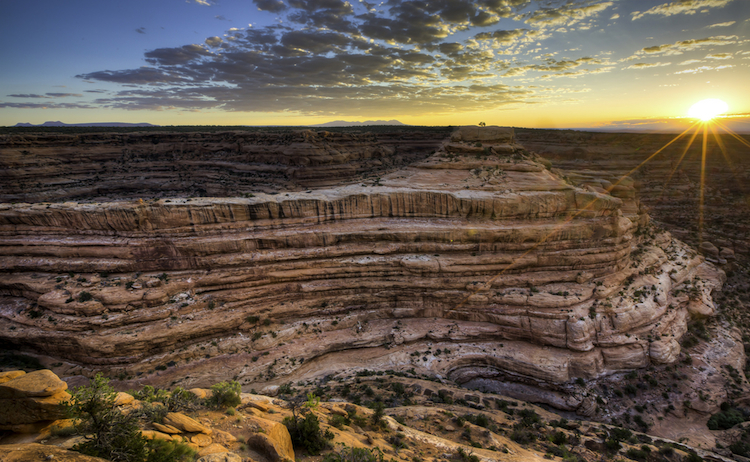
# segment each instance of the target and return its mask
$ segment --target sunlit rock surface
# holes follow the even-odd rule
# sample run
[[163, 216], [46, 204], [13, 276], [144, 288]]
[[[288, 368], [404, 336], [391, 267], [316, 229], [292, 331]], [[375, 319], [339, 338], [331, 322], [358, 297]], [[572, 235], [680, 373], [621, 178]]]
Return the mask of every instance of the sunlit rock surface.
[[575, 378], [594, 379], [614, 372], [676, 361], [688, 318], [715, 314], [710, 292], [722, 285], [724, 274], [667, 233], [653, 230], [632, 191], [577, 187], [515, 141], [508, 128], [462, 129], [435, 152], [373, 180], [271, 194], [257, 192], [251, 197], [216, 197], [50, 203], [0, 204], [0, 291], [0, 339], [20, 348], [64, 360], [73, 374], [105, 369], [125, 380], [137, 378], [142, 383], [206, 386], [219, 380], [236, 378], [246, 387], [270, 392], [285, 382], [370, 369], [409, 369], [472, 386], [514, 394], [535, 393], [536, 399], [569, 409], [591, 404], [555, 391]]

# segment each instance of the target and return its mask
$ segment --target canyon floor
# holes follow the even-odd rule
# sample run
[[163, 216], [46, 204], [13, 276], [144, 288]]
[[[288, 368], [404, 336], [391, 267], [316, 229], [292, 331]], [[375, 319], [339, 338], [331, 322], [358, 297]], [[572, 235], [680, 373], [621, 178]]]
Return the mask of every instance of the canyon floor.
[[[730, 456], [748, 436], [740, 430], [708, 431], [707, 421], [725, 408], [747, 412], [746, 345], [750, 345], [749, 215], [748, 147], [728, 137], [708, 145], [711, 156], [702, 176], [699, 151], [676, 142], [638, 169], [640, 163], [672, 139], [666, 136], [466, 127], [459, 129], [420, 129], [313, 131], [74, 133], [17, 132], [0, 136], [0, 167], [3, 177], [0, 210], [0, 321], [5, 370], [35, 359], [75, 387], [102, 370], [119, 390], [153, 387], [207, 387], [220, 380], [238, 380], [246, 392], [275, 396], [291, 387], [329, 399], [374, 404], [367, 390], [384, 390], [380, 401], [392, 401], [387, 414], [420, 417], [409, 426], [461, 443], [448, 412], [486, 411], [510, 432], [515, 424], [498, 410], [507, 400], [534, 402], [596, 435], [605, 423], [690, 445], [706, 457]], [[532, 455], [510, 456], [494, 439], [523, 452], [508, 436], [483, 434], [481, 458], [492, 460], [531, 460]], [[412, 392], [408, 407], [386, 392], [395, 379]], [[592, 443], [582, 459], [594, 460], [607, 452]], [[426, 447], [400, 458], [428, 459]], [[549, 449], [538, 445], [527, 448], [537, 457]], [[445, 407], [458, 400], [465, 409]]]

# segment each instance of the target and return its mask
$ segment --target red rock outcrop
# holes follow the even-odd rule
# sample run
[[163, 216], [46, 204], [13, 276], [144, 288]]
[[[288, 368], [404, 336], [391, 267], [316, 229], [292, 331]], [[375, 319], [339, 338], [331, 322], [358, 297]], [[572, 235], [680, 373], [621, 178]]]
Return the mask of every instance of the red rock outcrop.
[[[201, 386], [232, 377], [253, 388], [363, 369], [411, 369], [472, 385], [522, 394], [521, 387], [553, 387], [579, 377], [592, 379], [617, 371], [676, 361], [688, 317], [712, 315], [711, 291], [722, 284], [723, 274], [665, 232], [653, 232], [630, 194], [621, 197], [575, 187], [514, 141], [511, 132], [500, 130], [489, 138], [466, 129], [435, 154], [371, 181], [337, 187], [240, 197], [111, 201], [102, 203], [0, 204], [0, 292], [0, 338], [21, 348], [63, 359], [83, 372], [105, 369], [149, 383]], [[582, 403], [552, 394], [539, 398], [573, 410]]]

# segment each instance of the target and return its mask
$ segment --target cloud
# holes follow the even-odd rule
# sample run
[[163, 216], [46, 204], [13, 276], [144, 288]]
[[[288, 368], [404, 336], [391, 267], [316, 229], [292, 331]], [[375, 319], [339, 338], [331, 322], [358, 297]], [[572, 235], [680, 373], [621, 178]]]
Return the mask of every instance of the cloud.
[[705, 57], [706, 59], [723, 60], [730, 59], [734, 56], [733, 55], [732, 53], [712, 53], [714, 54], [710, 54]]
[[145, 27], [140, 27], [134, 30], [140, 34], [145, 34], [146, 32], [146, 31]]
[[697, 68], [682, 70], [684, 71], [675, 72], [675, 74], [698, 74], [702, 73], [706, 71], [720, 70], [735, 67], [731, 65], [723, 65], [721, 66], [702, 66]]
[[22, 98], [49, 98], [48, 96], [37, 94], [12, 94], [8, 95], [5, 95], [9, 97]]
[[698, 63], [702, 61], [700, 60], [694, 59], [691, 59], [678, 63], [678, 65], [688, 65]]
[[655, 6], [644, 12], [635, 11], [631, 13], [633, 21], [640, 19], [647, 15], [669, 16], [683, 14], [692, 15], [705, 9], [714, 8], [722, 8], [734, 0], [676, 0], [671, 2]]
[[29, 102], [21, 103], [8, 103], [0, 101], [0, 108], [29, 109], [91, 109], [96, 107], [86, 104], [72, 103], [27, 103]]
[[88, 80], [96, 80], [108, 82], [127, 84], [174, 84], [185, 83], [188, 81], [181, 76], [175, 75], [166, 70], [151, 68], [141, 68], [137, 69], [113, 71], [108, 70], [76, 75], [77, 78]]
[[[563, 92], [541, 94], [528, 87], [507, 85], [509, 78], [530, 73], [529, 79], [582, 76], [612, 71], [607, 61], [592, 56], [555, 58], [536, 49], [536, 43], [550, 37], [553, 31], [540, 31], [536, 27], [490, 30], [501, 18], [518, 19], [531, 0], [455, 0], [415, 1], [386, 0], [380, 5], [339, 0], [253, 0], [256, 8], [279, 16], [280, 21], [270, 25], [228, 30], [225, 35], [206, 38], [205, 43], [153, 49], [143, 54], [148, 66], [134, 69], [96, 71], [76, 76], [87, 81], [120, 84], [120, 90], [102, 95], [91, 104], [102, 107], [132, 110], [152, 110], [286, 112], [315, 115], [414, 115], [497, 109], [512, 104], [531, 104], [563, 96]], [[557, 10], [566, 24], [592, 18], [613, 3], [586, 1], [570, 2]], [[499, 55], [521, 56], [524, 51], [535, 57], [523, 62], [500, 59]], [[526, 16], [527, 21], [545, 23], [544, 16]], [[533, 43], [534, 51], [523, 48]]]
[[608, 1], [589, 5], [580, 6], [576, 4], [570, 3], [558, 8], [541, 8], [533, 12], [526, 15], [525, 22], [531, 25], [541, 27], [559, 27], [564, 26], [568, 27], [592, 16], [596, 16], [601, 12], [613, 5], [613, 2]]
[[223, 42], [223, 41], [220, 37], [216, 36], [212, 37], [210, 37], [205, 40], [205, 42], [208, 46], [212, 47], [216, 47], [220, 46]]
[[205, 6], [210, 6], [217, 3], [217, 1], [215, 0], [192, 0], [197, 4], [199, 4]]
[[52, 97], [80, 97], [84, 96], [82, 94], [70, 93], [46, 93], [47, 96]]
[[670, 62], [664, 63], [660, 62], [654, 63], [644, 63], [640, 62], [642, 63], [636, 63], [627, 67], [623, 68], [626, 69], [645, 69], [650, 68], [667, 66], [673, 64]]
[[207, 57], [213, 54], [201, 45], [192, 44], [176, 48], [161, 48], [145, 53], [146, 61], [154, 65], [161, 65], [168, 66], [181, 64], [185, 64], [192, 61], [196, 61], [203, 57]]
[[728, 21], [730, 22], [719, 23], [708, 26], [708, 28], [727, 27], [728, 27], [735, 24], [737, 22], [735, 21]]
[[474, 39], [482, 41], [488, 40], [492, 40], [494, 43], [502, 45], [510, 45], [514, 43], [528, 32], [528, 29], [515, 29], [513, 30], [499, 30], [492, 32], [483, 32], [474, 36]]
[[635, 56], [628, 59], [633, 59], [639, 55], [647, 54], [648, 55], [680, 55], [687, 51], [690, 51], [709, 46], [721, 46], [734, 44], [738, 43], [738, 38], [735, 34], [731, 36], [717, 36], [700, 39], [695, 39], [680, 41], [673, 44], [666, 44], [648, 47], [638, 51]]
[[[558, 61], [552, 58], [548, 58], [544, 60], [544, 64], [534, 64], [511, 68], [503, 76], [511, 77], [525, 75], [528, 71], [547, 72], [553, 72], [553, 74], [546, 74], [541, 77], [545, 79], [558, 76], [565, 77], [575, 77], [590, 73], [597, 73], [593, 70], [582, 70], [572, 71], [583, 65], [601, 65], [603, 61], [589, 57], [585, 57], [574, 60], [562, 60]], [[607, 71], [613, 69], [607, 67]]]
[[620, 18], [620, 15], [618, 14], [613, 14], [610, 18], [610, 20], [615, 20]]
[[263, 11], [267, 11], [273, 13], [279, 13], [287, 9], [287, 7], [282, 0], [253, 0], [253, 2], [256, 6], [258, 10]]

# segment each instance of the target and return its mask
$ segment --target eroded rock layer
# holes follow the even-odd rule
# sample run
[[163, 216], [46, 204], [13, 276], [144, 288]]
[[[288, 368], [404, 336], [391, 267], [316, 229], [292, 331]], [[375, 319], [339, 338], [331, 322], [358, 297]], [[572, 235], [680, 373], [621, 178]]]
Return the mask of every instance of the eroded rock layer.
[[[608, 193], [574, 187], [545, 166], [539, 158], [513, 142], [512, 131], [491, 127], [461, 132], [434, 155], [364, 184], [236, 198], [128, 200], [102, 203], [8, 204], [0, 205], [0, 292], [0, 338], [21, 348], [63, 359], [76, 368], [71, 373], [105, 369], [155, 384], [201, 385], [236, 377], [249, 389], [361, 369], [411, 369], [473, 385], [512, 382], [528, 387], [553, 387], [576, 378], [595, 378], [617, 371], [676, 361], [688, 317], [713, 315], [711, 290], [721, 286], [723, 274], [665, 232], [652, 231], [633, 196], [614, 197]], [[551, 396], [542, 399], [570, 409], [582, 404]]]
[[276, 192], [342, 184], [369, 175], [379, 175], [426, 157], [438, 148], [444, 133], [437, 129], [360, 134], [304, 131], [282, 133], [241, 131], [211, 133], [189, 132], [48, 134], [20, 134], [0, 136], [0, 177], [2, 181], [0, 200], [4, 202], [33, 202], [70, 200], [95, 201], [129, 198], [138, 199], [178, 196], [238, 196], [260, 192]]

